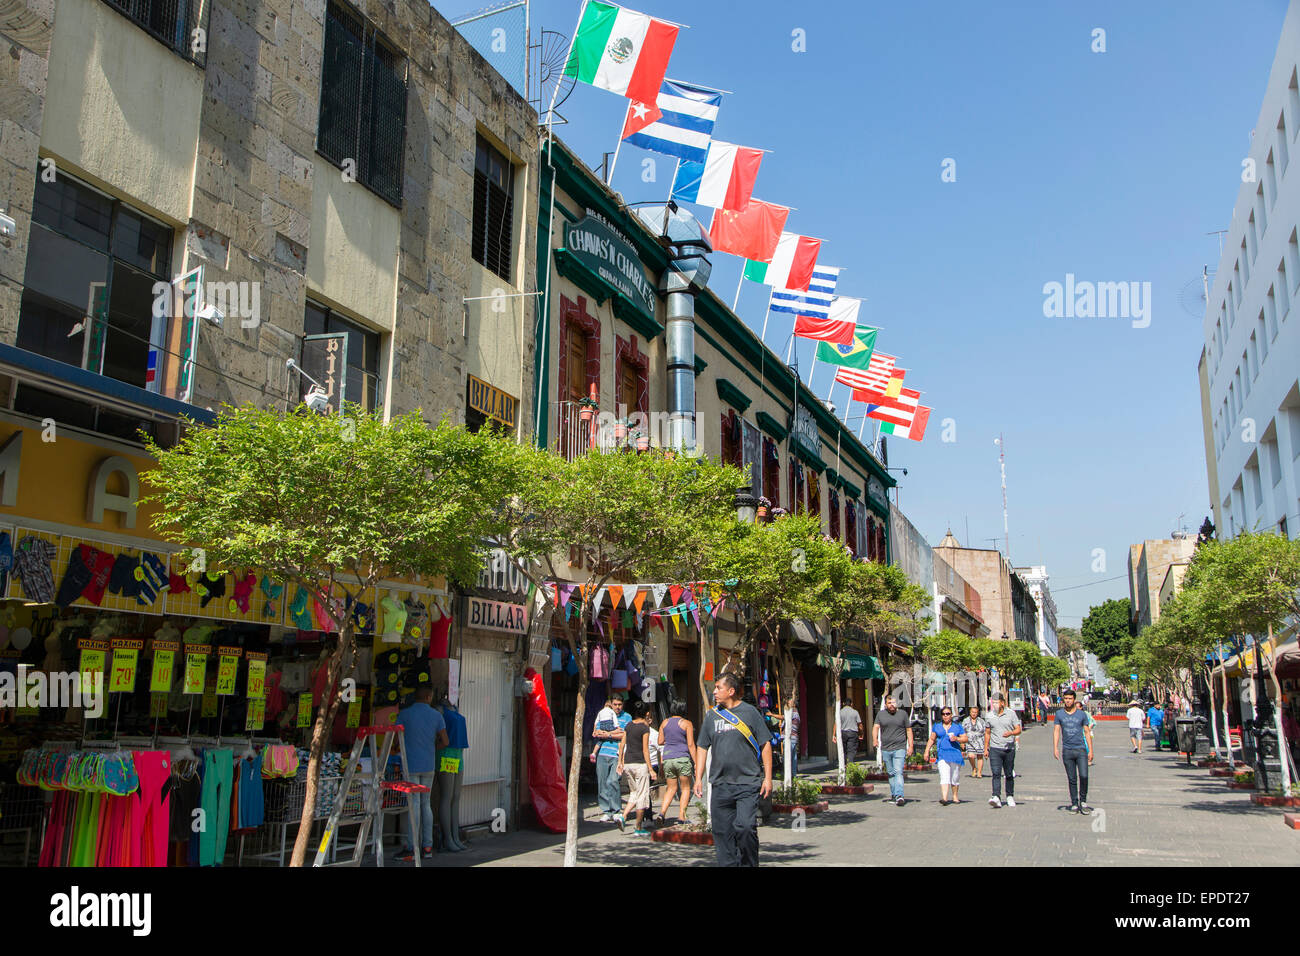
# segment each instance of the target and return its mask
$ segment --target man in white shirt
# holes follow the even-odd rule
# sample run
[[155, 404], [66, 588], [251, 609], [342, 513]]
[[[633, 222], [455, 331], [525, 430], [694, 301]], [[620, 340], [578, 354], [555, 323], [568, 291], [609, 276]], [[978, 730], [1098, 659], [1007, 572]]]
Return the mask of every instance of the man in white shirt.
[[1141, 754], [1143, 732], [1145, 721], [1145, 712], [1135, 700], [1131, 704], [1126, 713], [1130, 735], [1130, 740], [1133, 746], [1133, 753]]
[[846, 765], [855, 761], [862, 731], [862, 723], [861, 716], [846, 699], [839, 713], [839, 727], [843, 740]]

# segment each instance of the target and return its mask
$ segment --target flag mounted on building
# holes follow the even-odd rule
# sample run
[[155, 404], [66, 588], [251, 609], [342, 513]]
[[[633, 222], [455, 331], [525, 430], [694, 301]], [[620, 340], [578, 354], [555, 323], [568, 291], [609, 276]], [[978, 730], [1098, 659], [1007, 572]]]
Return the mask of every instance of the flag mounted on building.
[[668, 63], [679, 29], [677, 25], [600, 0], [587, 0], [562, 75], [575, 77], [582, 82], [616, 93], [643, 104], [655, 104], [664, 80]]
[[918, 405], [911, 422], [906, 426], [886, 421], [881, 423], [880, 430], [881, 434], [893, 435], [915, 441], [922, 441], [932, 409], [928, 407]]
[[818, 361], [855, 370], [866, 370], [870, 367], [878, 329], [861, 326], [856, 328], [850, 343], [846, 344], [819, 343], [815, 354]]
[[747, 261], [744, 271], [744, 278], [784, 290], [807, 291], [811, 280], [822, 240], [783, 232], [780, 237], [776, 250], [770, 263], [759, 261]]
[[705, 162], [723, 93], [677, 81], [665, 79], [654, 105], [630, 102], [622, 136], [632, 146], [673, 156], [688, 162]]
[[851, 397], [855, 400], [869, 404], [876, 403], [885, 398], [897, 398], [900, 394], [906, 373], [905, 369], [894, 367], [891, 372], [886, 388], [882, 391], [863, 389], [854, 389]]
[[[799, 314], [795, 322], [794, 333], [800, 337], [828, 342], [843, 347], [852, 347], [861, 300], [848, 297], [835, 297], [829, 309], [828, 317], [824, 319]], [[874, 330], [872, 331], [872, 341], [874, 346]]]
[[835, 380], [854, 389], [864, 389], [883, 393], [889, 385], [890, 377], [896, 361], [896, 357], [873, 351], [867, 369], [849, 368], [838, 368]]
[[899, 398], [882, 398], [879, 402], [868, 405], [867, 416], [881, 421], [909, 427], [919, 403], [920, 391], [905, 388], [900, 390]]
[[677, 169], [672, 191], [672, 198], [717, 209], [744, 210], [750, 202], [754, 185], [763, 154], [762, 150], [714, 140], [709, 144], [705, 162], [682, 162]]
[[715, 212], [709, 228], [709, 238], [715, 252], [723, 252], [754, 260], [770, 261], [775, 252], [783, 227], [790, 211], [788, 207], [780, 206], [753, 199], [743, 211], [720, 209]]
[[819, 264], [814, 266], [811, 279], [807, 291], [774, 288], [771, 296], [770, 307], [771, 311], [824, 320], [828, 319], [840, 270], [838, 267], [823, 266]]

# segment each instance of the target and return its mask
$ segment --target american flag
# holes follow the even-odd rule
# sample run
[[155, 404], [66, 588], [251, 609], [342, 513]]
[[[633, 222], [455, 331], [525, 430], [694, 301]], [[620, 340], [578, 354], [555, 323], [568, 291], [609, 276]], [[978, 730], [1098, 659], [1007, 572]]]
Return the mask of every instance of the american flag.
[[872, 352], [868, 370], [860, 370], [843, 367], [838, 368], [835, 380], [856, 389], [863, 389], [883, 393], [888, 386], [897, 357], [878, 352]]
[[770, 311], [804, 316], [826, 320], [829, 316], [831, 302], [834, 297], [840, 268], [817, 264], [814, 268], [807, 291], [777, 288], [772, 289]]

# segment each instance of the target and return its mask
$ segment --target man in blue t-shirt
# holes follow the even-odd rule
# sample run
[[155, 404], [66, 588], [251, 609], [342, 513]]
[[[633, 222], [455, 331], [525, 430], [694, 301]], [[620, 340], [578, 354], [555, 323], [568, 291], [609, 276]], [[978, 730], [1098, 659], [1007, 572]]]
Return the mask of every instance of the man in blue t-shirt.
[[1070, 811], [1086, 815], [1092, 812], [1086, 801], [1088, 786], [1088, 767], [1092, 764], [1094, 756], [1091, 744], [1087, 712], [1078, 704], [1073, 689], [1062, 692], [1063, 707], [1057, 710], [1054, 717], [1053, 746], [1054, 756], [1064, 762], [1070, 794]]
[[1156, 700], [1148, 710], [1146, 715], [1148, 723], [1153, 732], [1155, 740], [1155, 749], [1160, 752], [1161, 748], [1164, 718], [1164, 712], [1159, 702]]
[[620, 819], [622, 808], [620, 778], [617, 770], [619, 745], [624, 735], [624, 729], [631, 721], [630, 715], [624, 712], [622, 698], [610, 695], [605, 706], [597, 713], [593, 729], [593, 738], [598, 741], [595, 751], [599, 809], [602, 811], [601, 822], [611, 822]]
[[404, 728], [403, 733], [407, 771], [411, 781], [426, 786], [428, 790], [418, 794], [420, 811], [420, 833], [412, 832], [412, 850], [402, 854], [401, 859], [410, 862], [414, 860], [414, 853], [422, 851], [425, 857], [432, 856], [433, 834], [433, 816], [430, 799], [436, 771], [437, 748], [447, 746], [448, 738], [444, 717], [430, 705], [433, 696], [430, 684], [423, 684], [416, 690], [412, 704], [398, 712], [396, 722]]

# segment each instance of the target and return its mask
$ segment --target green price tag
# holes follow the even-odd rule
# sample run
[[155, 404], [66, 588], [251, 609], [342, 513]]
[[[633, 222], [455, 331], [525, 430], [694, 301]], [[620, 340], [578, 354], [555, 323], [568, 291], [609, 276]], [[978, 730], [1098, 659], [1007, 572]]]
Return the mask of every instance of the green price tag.
[[109, 685], [109, 692], [132, 692], [134, 688], [138, 662], [138, 650], [134, 648], [115, 648], [112, 653], [112, 666]]
[[346, 726], [350, 728], [355, 728], [360, 726], [360, 721], [363, 705], [362, 698], [359, 696], [350, 701], [348, 705], [346, 721]]
[[444, 757], [440, 758], [440, 764], [439, 768], [440, 772], [453, 773], [458, 773], [460, 769], [461, 758], [453, 757]]
[[187, 654], [183, 690], [184, 694], [200, 694], [204, 692], [207, 656], [201, 655]]
[[83, 683], [92, 675], [96, 673], [102, 674], [105, 668], [105, 651], [95, 649], [83, 649], [80, 654], [80, 662], [79, 669], [83, 676]]
[[297, 721], [297, 727], [302, 728], [309, 727], [311, 723], [312, 711], [312, 693], [308, 692], [299, 695]]
[[219, 666], [217, 674], [216, 694], [222, 696], [229, 696], [235, 694], [239, 660], [238, 656], [222, 655], [219, 659]]
[[263, 699], [254, 699], [249, 701], [248, 705], [245, 729], [247, 731], [256, 731], [262, 729], [265, 719], [265, 713], [266, 701]]
[[157, 650], [154, 653], [150, 684], [150, 692], [165, 694], [170, 690], [175, 657], [175, 652], [171, 651]]
[[218, 712], [218, 699], [215, 678], [209, 679], [203, 691], [201, 709], [201, 717], [216, 717]]
[[152, 718], [166, 718], [167, 714], [167, 693], [152, 693], [150, 697], [150, 705], [149, 716]]

